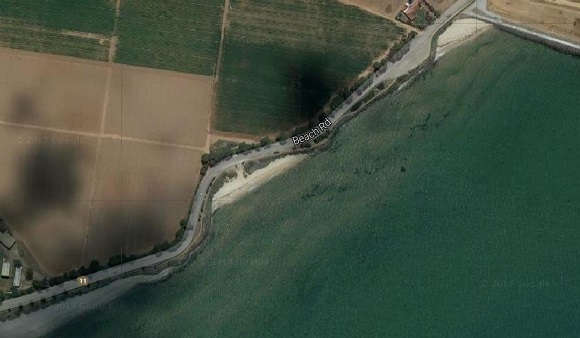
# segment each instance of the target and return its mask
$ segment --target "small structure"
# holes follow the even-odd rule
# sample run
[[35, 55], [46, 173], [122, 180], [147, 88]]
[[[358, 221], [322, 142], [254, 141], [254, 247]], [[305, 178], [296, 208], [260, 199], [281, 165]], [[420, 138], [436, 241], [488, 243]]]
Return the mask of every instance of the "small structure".
[[14, 278], [13, 283], [13, 287], [15, 287], [19, 288], [21, 283], [22, 269], [22, 267], [17, 267], [15, 270]]
[[0, 232], [0, 243], [2, 243], [7, 249], [11, 249], [11, 247], [15, 244], [16, 240], [9, 234], [6, 232]]
[[405, 4], [406, 8], [403, 11], [403, 12], [409, 21], [413, 21], [417, 12], [421, 7], [423, 0], [410, 0]]
[[9, 261], [3, 259], [2, 266], [1, 277], [4, 278], [9, 278], [10, 276], [10, 268], [11, 266]]

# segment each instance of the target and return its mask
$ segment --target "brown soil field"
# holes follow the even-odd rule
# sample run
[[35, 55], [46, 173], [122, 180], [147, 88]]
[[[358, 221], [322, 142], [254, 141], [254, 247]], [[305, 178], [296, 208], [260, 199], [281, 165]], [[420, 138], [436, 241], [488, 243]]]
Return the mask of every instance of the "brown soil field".
[[26, 128], [0, 125], [0, 190], [0, 211], [7, 220], [16, 239], [23, 242], [45, 272], [58, 272], [71, 268], [78, 267], [81, 263], [81, 253], [85, 236], [84, 226], [89, 205], [92, 175], [95, 165], [97, 138], [51, 132]]
[[[205, 146], [209, 125], [210, 112], [213, 89], [213, 82], [209, 81], [207, 76], [183, 74], [169, 71], [161, 71], [144, 68], [121, 65], [116, 65], [114, 69], [111, 84], [109, 110], [105, 132], [113, 134], [121, 134], [125, 136], [201, 147]], [[158, 76], [161, 72], [165, 76]]]
[[202, 152], [198, 151], [123, 140], [104, 140], [101, 151], [101, 158], [96, 179], [96, 189], [90, 214], [89, 229], [87, 241], [87, 258], [105, 260], [113, 254], [142, 253], [148, 251], [152, 245], [173, 240], [179, 221], [187, 215], [200, 170], [200, 159]]
[[38, 58], [37, 54], [4, 49], [0, 49], [0, 116], [0, 120], [17, 123], [32, 124], [45, 127], [91, 132], [98, 132], [105, 91], [107, 76], [107, 68], [95, 65], [67, 62], [64, 58], [51, 56], [44, 58]]
[[546, 33], [573, 42], [580, 43], [580, 3], [571, 1], [561, 0], [542, 1], [520, 0], [489, 0], [488, 5], [489, 9], [494, 12], [501, 15], [505, 20], [537, 31]]
[[[394, 20], [397, 13], [402, 9], [407, 0], [340, 0], [343, 4], [353, 5], [378, 15], [385, 16], [397, 23], [400, 23]], [[442, 12], [451, 6], [457, 0], [429, 0], [428, 2], [436, 9], [441, 12]], [[405, 25], [403, 26], [409, 29], [409, 26]]]
[[172, 240], [181, 220], [187, 213], [199, 175], [200, 157], [207, 144], [211, 97], [212, 78], [124, 66], [101, 62], [0, 49], [0, 75], [0, 103], [0, 213], [6, 218], [15, 237], [24, 244], [46, 274], [57, 275], [98, 258], [105, 265], [109, 256], [146, 252], [156, 244]]

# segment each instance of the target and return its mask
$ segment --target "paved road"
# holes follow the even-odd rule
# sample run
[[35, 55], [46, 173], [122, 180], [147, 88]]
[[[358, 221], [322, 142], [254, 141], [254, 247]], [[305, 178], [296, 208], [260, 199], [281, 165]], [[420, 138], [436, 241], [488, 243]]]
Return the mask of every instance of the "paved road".
[[[249, 153], [236, 155], [229, 159], [221, 162], [214, 167], [210, 168], [200, 182], [196, 192], [183, 239], [179, 244], [165, 251], [94, 273], [88, 276], [90, 282], [95, 282], [118, 276], [122, 274], [158, 264], [184, 253], [193, 240], [198, 225], [198, 221], [206, 195], [213, 180], [224, 171], [246, 161], [251, 161], [269, 157], [275, 154], [284, 154], [293, 152], [293, 143], [290, 139], [282, 143], [279, 142]], [[361, 89], [362, 95], [352, 94], [350, 104], [345, 103], [332, 113], [330, 118], [333, 128], [341, 118], [370, 91], [385, 80], [394, 79], [407, 73], [418, 66], [429, 57], [432, 38], [439, 28], [468, 6], [474, 0], [459, 0], [438, 18], [435, 23], [421, 32], [411, 41], [410, 50], [402, 59], [393, 64], [389, 63], [387, 71], [381, 75], [375, 74], [372, 85], [365, 90]], [[67, 291], [75, 290], [79, 287], [76, 281], [68, 281], [41, 291], [4, 301], [0, 307], [0, 311], [11, 309], [57, 295]]]

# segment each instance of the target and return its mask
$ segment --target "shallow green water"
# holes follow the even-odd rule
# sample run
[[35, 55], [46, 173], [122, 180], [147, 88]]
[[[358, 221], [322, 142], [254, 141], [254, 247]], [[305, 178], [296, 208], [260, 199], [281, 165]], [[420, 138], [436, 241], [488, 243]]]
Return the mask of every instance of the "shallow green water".
[[430, 72], [404, 92], [381, 102], [342, 129], [330, 150], [317, 155], [215, 215], [212, 240], [197, 261], [166, 283], [141, 287], [107, 308], [89, 314], [55, 333], [54, 337], [338, 336], [455, 337], [577, 336], [580, 330], [580, 148], [580, 60], [499, 32], [490, 32], [473, 43], [449, 53]]

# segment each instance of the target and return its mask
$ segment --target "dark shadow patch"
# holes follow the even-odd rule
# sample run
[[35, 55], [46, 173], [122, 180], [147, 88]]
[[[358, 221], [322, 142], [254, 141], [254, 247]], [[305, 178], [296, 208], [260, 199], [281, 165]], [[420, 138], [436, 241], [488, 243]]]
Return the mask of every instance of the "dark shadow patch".
[[[165, 227], [163, 213], [164, 208], [156, 202], [141, 202], [135, 202], [117, 203], [101, 210], [94, 210], [98, 213], [90, 226], [92, 231], [89, 235], [89, 248], [93, 248], [89, 254], [88, 259], [92, 259], [105, 253], [108, 256], [101, 261], [102, 265], [107, 265], [109, 258], [116, 255], [130, 256], [132, 254], [138, 254], [146, 252], [152, 249], [154, 245], [161, 244], [164, 240], [165, 233], [164, 230]], [[177, 231], [178, 224], [174, 224]], [[173, 240], [173, 237], [166, 240], [169, 241]]]
[[24, 91], [14, 96], [10, 103], [10, 113], [9, 117], [10, 121], [17, 123], [29, 123], [35, 120], [38, 114], [37, 109], [37, 104], [34, 98]]
[[328, 69], [325, 65], [322, 56], [312, 53], [298, 59], [288, 62], [288, 66], [285, 72], [287, 81], [287, 85], [289, 92], [287, 105], [296, 116], [296, 122], [298, 123], [315, 120], [325, 105], [330, 99], [333, 92], [339, 89], [340, 85], [340, 81]]
[[39, 138], [39, 143], [32, 148], [24, 157], [20, 165], [18, 188], [23, 204], [29, 212], [37, 212], [47, 208], [58, 207], [69, 208], [77, 196], [81, 182], [79, 168], [79, 163], [81, 155], [78, 147], [67, 145], [58, 145], [42, 142], [43, 138]]

